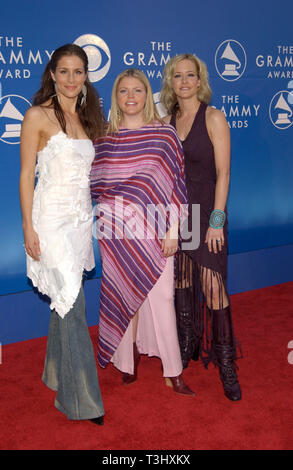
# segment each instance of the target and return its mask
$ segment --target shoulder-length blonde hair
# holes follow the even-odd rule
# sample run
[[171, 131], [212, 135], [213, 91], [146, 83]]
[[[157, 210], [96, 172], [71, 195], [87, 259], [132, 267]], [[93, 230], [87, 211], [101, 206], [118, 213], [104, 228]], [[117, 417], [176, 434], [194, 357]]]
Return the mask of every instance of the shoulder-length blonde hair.
[[157, 121], [163, 123], [156, 108], [153, 98], [153, 93], [149, 81], [144, 73], [138, 69], [130, 68], [120, 73], [117, 77], [114, 83], [112, 91], [111, 104], [110, 117], [109, 122], [108, 133], [117, 133], [122, 122], [123, 118], [123, 114], [118, 104], [117, 97], [117, 90], [120, 82], [123, 78], [128, 77], [133, 77], [138, 79], [144, 86], [147, 94], [146, 99], [144, 110], [144, 116], [145, 124], [153, 123]]
[[169, 115], [173, 112], [175, 107], [177, 103], [177, 98], [172, 86], [172, 80], [174, 75], [174, 71], [177, 63], [183, 60], [189, 60], [195, 64], [196, 69], [198, 76], [200, 80], [200, 86], [198, 89], [197, 96], [198, 100], [207, 104], [210, 102], [212, 92], [209, 83], [208, 73], [207, 68], [205, 63], [196, 56], [192, 54], [181, 54], [175, 56], [167, 62], [164, 71], [163, 84], [160, 101], [164, 105]]

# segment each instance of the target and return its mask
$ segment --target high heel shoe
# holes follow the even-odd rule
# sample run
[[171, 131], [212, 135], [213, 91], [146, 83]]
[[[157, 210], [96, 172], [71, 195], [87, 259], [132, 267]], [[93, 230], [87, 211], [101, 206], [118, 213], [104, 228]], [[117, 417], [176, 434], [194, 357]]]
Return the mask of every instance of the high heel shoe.
[[92, 421], [93, 423], [101, 426], [102, 425], [104, 425], [104, 416], [100, 416], [100, 417], [90, 419], [91, 423]]
[[128, 385], [136, 381], [137, 379], [137, 370], [140, 359], [140, 355], [135, 342], [134, 344], [133, 342], [133, 350], [134, 370], [134, 374], [123, 373], [122, 376], [122, 381], [124, 385]]
[[166, 385], [170, 387], [173, 387], [174, 392], [175, 392], [182, 395], [189, 396], [195, 396], [195, 392], [192, 391], [184, 382], [181, 375], [180, 375], [176, 377], [169, 377], [165, 378]]

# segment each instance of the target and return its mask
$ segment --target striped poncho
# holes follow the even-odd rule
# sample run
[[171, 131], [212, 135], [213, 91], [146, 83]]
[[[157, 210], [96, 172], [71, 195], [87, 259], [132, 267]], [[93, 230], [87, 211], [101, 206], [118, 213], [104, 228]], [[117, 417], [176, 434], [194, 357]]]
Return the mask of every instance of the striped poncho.
[[[138, 129], [121, 129], [117, 134], [104, 137], [95, 142], [96, 155], [92, 165], [91, 178], [91, 194], [97, 205], [98, 224], [97, 231], [102, 264], [102, 279], [100, 295], [100, 311], [98, 353], [98, 364], [104, 368], [112, 357], [122, 338], [132, 317], [137, 311], [160, 276], [167, 260], [162, 254], [161, 241], [172, 220], [182, 213], [182, 209], [187, 202], [187, 198], [184, 174], [184, 164], [181, 144], [173, 127], [157, 123], [153, 125], [146, 125]], [[173, 210], [173, 217], [167, 210], [171, 203], [172, 208], [178, 209], [178, 215]]]

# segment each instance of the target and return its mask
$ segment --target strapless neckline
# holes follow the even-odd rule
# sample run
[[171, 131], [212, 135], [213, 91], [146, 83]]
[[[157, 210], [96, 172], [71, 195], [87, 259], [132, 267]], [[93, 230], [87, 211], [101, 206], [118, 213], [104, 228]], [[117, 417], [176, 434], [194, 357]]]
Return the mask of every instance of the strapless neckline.
[[91, 140], [87, 138], [83, 139], [75, 139], [67, 136], [64, 132], [60, 130], [59, 132], [51, 136], [46, 143], [46, 145], [40, 150], [36, 153], [38, 154], [42, 153], [48, 146], [50, 142], [61, 135], [66, 136], [64, 137], [70, 141], [74, 141], [72, 142], [79, 141], [87, 141], [92, 142]]

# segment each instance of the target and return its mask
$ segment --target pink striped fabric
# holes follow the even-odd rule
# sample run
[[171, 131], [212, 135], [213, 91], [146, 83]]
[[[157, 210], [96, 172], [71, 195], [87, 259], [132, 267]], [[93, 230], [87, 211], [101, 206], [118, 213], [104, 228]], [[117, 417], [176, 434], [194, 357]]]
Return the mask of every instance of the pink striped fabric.
[[[107, 365], [119, 344], [130, 321], [163, 271], [166, 261], [162, 254], [161, 245], [162, 231], [168, 230], [171, 218], [166, 211], [170, 204], [182, 214], [182, 205], [187, 204], [187, 198], [184, 174], [184, 164], [182, 147], [173, 126], [159, 124], [147, 125], [137, 130], [121, 129], [117, 134], [104, 137], [95, 142], [96, 155], [92, 165], [91, 178], [91, 191], [94, 201], [98, 203], [97, 207], [99, 216], [98, 223], [99, 245], [102, 263], [102, 273], [98, 351], [98, 362], [103, 368]], [[157, 208], [157, 214], [148, 208]], [[166, 225], [161, 221], [167, 220]]]

